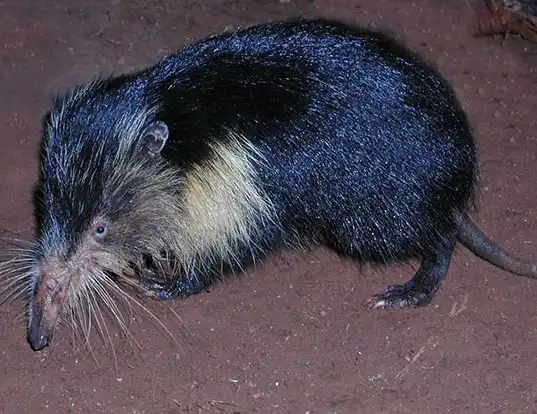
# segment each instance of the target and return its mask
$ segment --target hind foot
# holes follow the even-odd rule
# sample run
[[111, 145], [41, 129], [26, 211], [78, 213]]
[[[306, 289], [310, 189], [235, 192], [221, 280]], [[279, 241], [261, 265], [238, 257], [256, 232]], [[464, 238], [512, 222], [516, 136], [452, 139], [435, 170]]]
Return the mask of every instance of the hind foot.
[[455, 244], [456, 240], [456, 235], [439, 240], [435, 250], [424, 256], [420, 268], [412, 279], [401, 285], [393, 285], [388, 287], [382, 292], [375, 295], [366, 302], [369, 307], [375, 309], [381, 309], [411, 307], [418, 307], [426, 305], [432, 300], [447, 272]]
[[428, 293], [416, 288], [414, 280], [412, 280], [402, 285], [393, 285], [389, 286], [383, 291], [373, 296], [365, 302], [367, 306], [372, 309], [382, 309], [424, 306], [430, 302], [434, 296], [435, 292], [430, 292]]

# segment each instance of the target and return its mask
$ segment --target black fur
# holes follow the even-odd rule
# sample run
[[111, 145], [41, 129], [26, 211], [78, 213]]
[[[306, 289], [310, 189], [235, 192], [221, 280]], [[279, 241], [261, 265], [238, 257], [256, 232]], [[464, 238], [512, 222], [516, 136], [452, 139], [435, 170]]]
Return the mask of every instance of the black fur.
[[[88, 96], [68, 109], [73, 121], [65, 135], [81, 133], [94, 138], [111, 134], [117, 120], [141, 107], [156, 107], [154, 121], [163, 121], [169, 129], [169, 137], [160, 155], [186, 173], [209, 156], [211, 142], [227, 140], [229, 130], [245, 136], [267, 160], [256, 165], [257, 185], [273, 204], [277, 215], [272, 222], [266, 221], [262, 232], [253, 239], [256, 250], [237, 244], [239, 263], [214, 260], [209, 252], [200, 252], [200, 265], [188, 273], [182, 272], [172, 279], [160, 278], [157, 271], [141, 274], [141, 283], [163, 298], [189, 295], [211, 285], [221, 274], [259, 259], [281, 244], [320, 243], [361, 262], [387, 263], [419, 258], [423, 263], [414, 278], [403, 286], [391, 287], [375, 298], [383, 306], [420, 306], [430, 301], [447, 271], [458, 233], [457, 220], [471, 205], [477, 174], [477, 155], [468, 122], [451, 88], [436, 70], [390, 38], [382, 34], [333, 22], [317, 20], [267, 24], [213, 37], [194, 44], [143, 71], [99, 82]], [[86, 202], [77, 207], [58, 205], [58, 200], [88, 199], [82, 194], [72, 194], [72, 188], [62, 189], [61, 184], [49, 186], [49, 209], [72, 210], [77, 214], [64, 214], [63, 227], [94, 213]], [[90, 161], [93, 140], [87, 139], [77, 150], [88, 155], [86, 168], [99, 169], [99, 162]], [[90, 189], [97, 197], [101, 190], [98, 178]], [[117, 151], [117, 140], [109, 140], [107, 152]], [[54, 165], [49, 165], [50, 175], [54, 175]], [[66, 144], [57, 137], [59, 146]]]
[[[446, 273], [457, 235], [455, 219], [471, 202], [477, 171], [477, 156], [467, 120], [451, 88], [435, 70], [400, 45], [384, 35], [331, 22], [316, 21], [282, 23], [260, 26], [202, 41], [162, 61], [151, 72], [155, 78], [155, 100], [162, 99], [162, 111], [158, 116], [170, 126], [170, 141], [163, 154], [177, 164], [186, 165], [204, 158], [209, 140], [225, 139], [227, 129], [243, 134], [264, 154], [268, 162], [258, 167], [259, 185], [274, 203], [282, 231], [275, 227], [267, 227], [255, 244], [266, 247], [276, 246], [283, 240], [293, 242], [292, 234], [302, 241], [324, 243], [342, 254], [364, 262], [384, 263], [422, 257], [424, 263], [415, 278], [402, 288], [392, 289], [380, 298], [394, 304], [420, 305], [429, 301]], [[219, 263], [213, 263], [214, 273], [205, 278], [180, 276], [159, 293], [162, 298], [195, 293], [217, 277]], [[246, 261], [252, 253], [245, 248], [243, 256]]]

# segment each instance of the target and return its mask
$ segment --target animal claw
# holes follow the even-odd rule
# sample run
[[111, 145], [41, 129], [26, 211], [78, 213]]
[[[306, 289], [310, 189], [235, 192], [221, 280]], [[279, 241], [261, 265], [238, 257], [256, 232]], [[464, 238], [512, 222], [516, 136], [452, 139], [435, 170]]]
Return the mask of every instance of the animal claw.
[[411, 283], [400, 285], [390, 285], [381, 292], [366, 300], [364, 304], [370, 309], [377, 309], [406, 308], [410, 307], [414, 308], [423, 306], [430, 302], [432, 295], [428, 295], [427, 293], [417, 289], [416, 284]]

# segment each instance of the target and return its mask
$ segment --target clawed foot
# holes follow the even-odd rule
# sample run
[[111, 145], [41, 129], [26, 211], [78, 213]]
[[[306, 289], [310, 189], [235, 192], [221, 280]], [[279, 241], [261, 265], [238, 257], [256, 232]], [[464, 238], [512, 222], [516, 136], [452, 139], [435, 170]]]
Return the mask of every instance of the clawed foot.
[[176, 296], [178, 295], [173, 293], [173, 288], [171, 283], [166, 283], [167, 281], [160, 279], [149, 277], [144, 277], [138, 282], [141, 287], [146, 295], [154, 299], [159, 300], [166, 300]]
[[152, 270], [148, 269], [143, 276], [139, 278], [138, 283], [143, 290], [150, 296], [158, 300], [167, 300], [177, 298], [184, 298], [190, 295], [199, 293], [201, 291], [208, 288], [207, 283], [203, 284], [193, 275], [187, 275], [181, 274], [170, 277], [162, 277]]
[[383, 291], [373, 296], [365, 302], [365, 305], [372, 309], [386, 309], [393, 308], [416, 307], [420, 307], [429, 303], [433, 297], [435, 293], [428, 293], [418, 288], [420, 287], [410, 281], [402, 285], [393, 285], [389, 286]]

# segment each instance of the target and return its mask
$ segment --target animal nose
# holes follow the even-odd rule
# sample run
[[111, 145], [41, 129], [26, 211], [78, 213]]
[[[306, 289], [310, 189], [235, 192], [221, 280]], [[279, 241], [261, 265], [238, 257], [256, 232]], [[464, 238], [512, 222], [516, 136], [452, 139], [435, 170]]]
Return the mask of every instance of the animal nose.
[[53, 330], [56, 320], [55, 315], [50, 312], [54, 310], [50, 306], [44, 310], [44, 309], [38, 307], [33, 304], [27, 334], [27, 339], [31, 347], [35, 351], [42, 350], [50, 344], [52, 338]]
[[40, 332], [38, 331], [33, 333], [31, 329], [28, 335], [28, 341], [31, 347], [35, 351], [39, 351], [43, 349], [49, 345], [51, 337], [49, 333]]

